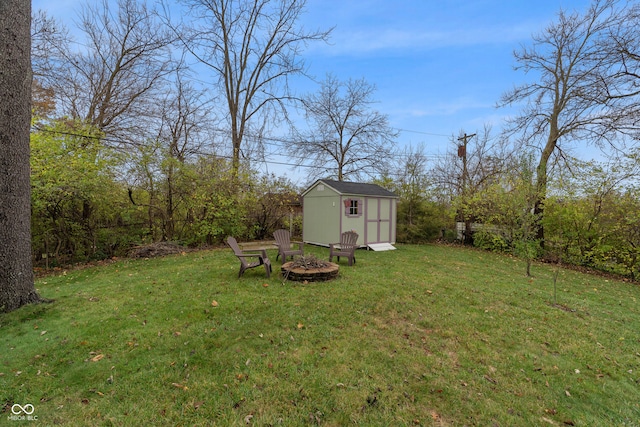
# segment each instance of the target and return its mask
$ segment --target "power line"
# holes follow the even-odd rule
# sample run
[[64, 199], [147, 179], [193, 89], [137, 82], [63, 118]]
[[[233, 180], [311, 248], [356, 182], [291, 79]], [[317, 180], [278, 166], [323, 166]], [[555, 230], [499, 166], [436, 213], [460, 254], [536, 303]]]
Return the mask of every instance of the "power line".
[[[304, 164], [305, 157], [298, 157], [294, 164], [289, 160], [287, 161], [279, 161], [268, 158], [279, 157], [286, 157], [290, 160], [294, 154], [284, 154], [277, 148], [288, 148], [296, 141], [282, 137], [273, 137], [259, 136], [247, 134], [245, 136], [248, 140], [264, 142], [267, 147], [275, 147], [274, 150], [243, 157], [245, 160], [255, 164], [259, 164], [279, 166], [287, 166], [293, 169], [301, 168], [304, 169], [320, 169], [315, 165]], [[53, 134], [71, 137], [86, 138], [120, 145], [124, 141], [103, 135], [103, 137], [59, 130], [47, 129], [42, 127], [34, 126], [37, 131]], [[232, 156], [218, 153], [203, 151], [199, 149], [191, 149], [188, 154], [196, 156], [211, 156], [222, 159], [233, 160]], [[411, 157], [410, 153], [395, 152], [388, 156], [397, 160], [403, 160]], [[438, 154], [430, 154], [428, 155], [422, 155], [426, 158], [436, 160], [446, 156]], [[219, 129], [214, 129], [214, 132], [226, 134], [229, 130]], [[400, 175], [392, 173], [388, 173], [392, 175]]]
[[[247, 140], [255, 142], [267, 142], [267, 145], [282, 148], [289, 149], [292, 144], [297, 144], [296, 140], [283, 137], [246, 134], [244, 136]], [[74, 137], [92, 139], [100, 141], [105, 141], [116, 144], [121, 144], [124, 142], [109, 136], [98, 136], [52, 129], [48, 129], [40, 126], [33, 126], [37, 131], [42, 132], [67, 136]], [[408, 154], [398, 152], [390, 154], [392, 157], [401, 158], [405, 158], [411, 156]], [[219, 129], [213, 129], [213, 131], [222, 134], [228, 134], [229, 130]], [[425, 157], [438, 158], [444, 157], [443, 155], [435, 154], [430, 154]], [[277, 152], [269, 152], [268, 155], [285, 155]], [[291, 154], [286, 155], [291, 156]]]
[[436, 136], [449, 138], [453, 135], [445, 135], [443, 134], [433, 133], [421, 131], [410, 130], [401, 128], [393, 128], [401, 132], [413, 133], [418, 134], [433, 136]]

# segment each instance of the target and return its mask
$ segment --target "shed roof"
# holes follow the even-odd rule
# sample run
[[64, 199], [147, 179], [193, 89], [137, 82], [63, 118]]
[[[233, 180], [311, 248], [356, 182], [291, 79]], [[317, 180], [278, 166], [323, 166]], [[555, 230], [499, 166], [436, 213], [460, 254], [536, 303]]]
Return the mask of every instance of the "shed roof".
[[306, 190], [303, 194], [303, 196], [319, 183], [322, 183], [336, 191], [338, 193], [343, 195], [350, 194], [370, 196], [384, 197], [397, 198], [398, 196], [394, 193], [381, 187], [376, 184], [349, 182], [325, 179], [319, 179]]

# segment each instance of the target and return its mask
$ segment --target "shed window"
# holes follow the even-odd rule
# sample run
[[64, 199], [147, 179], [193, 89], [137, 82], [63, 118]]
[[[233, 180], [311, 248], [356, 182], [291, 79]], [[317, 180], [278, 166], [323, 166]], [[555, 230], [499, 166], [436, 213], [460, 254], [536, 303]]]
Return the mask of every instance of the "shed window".
[[361, 213], [361, 207], [358, 199], [349, 199], [345, 201], [345, 214], [349, 216], [359, 216]]

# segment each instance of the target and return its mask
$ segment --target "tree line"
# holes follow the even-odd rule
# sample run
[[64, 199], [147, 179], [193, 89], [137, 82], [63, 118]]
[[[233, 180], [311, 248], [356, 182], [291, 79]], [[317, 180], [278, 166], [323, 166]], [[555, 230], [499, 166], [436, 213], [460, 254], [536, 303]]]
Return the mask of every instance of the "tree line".
[[[251, 168], [254, 159], [264, 156], [275, 128], [291, 129], [283, 144], [309, 173], [309, 179], [329, 176], [341, 180], [375, 180], [400, 194], [398, 233], [400, 241], [426, 241], [438, 238], [460, 238], [484, 247], [509, 249], [532, 259], [543, 255], [600, 267], [635, 256], [592, 253], [598, 245], [582, 231], [577, 250], [565, 241], [561, 251], [552, 232], [559, 229], [565, 238], [578, 232], [564, 229], [573, 222], [555, 218], [557, 200], [563, 200], [563, 212], [597, 196], [603, 205], [587, 228], [592, 233], [606, 201], [634, 200], [636, 155], [635, 146], [638, 109], [638, 6], [614, 0], [596, 0], [584, 11], [558, 11], [557, 20], [532, 37], [531, 43], [514, 52], [517, 69], [536, 74], [536, 79], [505, 92], [498, 106], [524, 105], [497, 136], [488, 128], [451, 138], [450, 152], [433, 162], [425, 156], [421, 147], [396, 148], [397, 131], [389, 126], [388, 117], [373, 108], [375, 87], [362, 79], [341, 81], [329, 72], [315, 93], [299, 96], [290, 91], [289, 80], [304, 73], [305, 66], [300, 54], [302, 44], [327, 41], [332, 30], [306, 31], [299, 24], [305, 2], [253, 0], [219, 1], [183, 0], [179, 21], [168, 3], [150, 10], [144, 1], [119, 0], [116, 8], [106, 1], [82, 7], [79, 26], [85, 38], [81, 49], [75, 49], [66, 31], [40, 11], [34, 15], [34, 111], [40, 111], [33, 124], [33, 160], [50, 155], [36, 150], [39, 139], [50, 149], [56, 139], [67, 152], [66, 173], [54, 173], [55, 178], [70, 177], [59, 192], [34, 187], [34, 217], [36, 253], [88, 257], [113, 256], [137, 241], [177, 240], [189, 244], [218, 243], [227, 234], [261, 239], [290, 219], [299, 190], [284, 177], [260, 176]], [[591, 144], [612, 155], [607, 166], [580, 162], [571, 151]], [[216, 79], [200, 84], [186, 58], [194, 59]], [[119, 195], [119, 202], [104, 209], [91, 206], [101, 192]], [[72, 171], [78, 150], [89, 150], [76, 161], [87, 159], [102, 171]], [[590, 180], [607, 178], [618, 184], [608, 186], [607, 196], [594, 194]], [[290, 118], [292, 108], [301, 110], [306, 130]], [[100, 180], [114, 188], [94, 191]], [[90, 215], [105, 217], [91, 225]], [[476, 230], [478, 224], [495, 225]], [[273, 199], [279, 210], [265, 200]]]
[[[530, 82], [506, 91], [497, 106], [516, 106], [519, 110], [496, 136], [487, 127], [451, 138], [449, 153], [434, 160], [425, 155], [423, 147], [396, 147], [397, 131], [390, 126], [388, 117], [373, 108], [375, 86], [362, 79], [341, 81], [329, 72], [314, 93], [298, 94], [291, 90], [293, 79], [306, 77], [302, 51], [308, 44], [328, 42], [332, 29], [307, 30], [300, 24], [306, 2], [297, 0], [184, 0], [151, 4], [141, 0], [100, 1], [83, 3], [73, 33], [42, 11], [29, 11], [31, 25], [27, 37], [32, 62], [30, 141], [30, 211], [14, 211], [30, 218], [31, 260], [44, 265], [119, 256], [133, 245], [164, 240], [194, 245], [219, 243], [228, 233], [244, 238], [265, 238], [277, 227], [294, 227], [298, 189], [285, 177], [261, 175], [255, 170], [257, 160], [267, 157], [274, 134], [311, 179], [319, 177], [377, 182], [399, 194], [398, 241], [412, 242], [462, 238], [486, 249], [511, 251], [531, 260], [542, 256], [636, 276], [638, 272], [637, 143], [640, 49], [638, 31], [640, 6], [618, 0], [594, 0], [585, 11], [559, 11], [557, 19], [532, 37], [531, 43], [515, 51], [516, 68], [532, 76]], [[609, 158], [600, 164], [579, 161], [573, 153], [588, 146], [599, 147]], [[7, 173], [3, 198], [24, 183], [24, 176], [3, 166]], [[3, 236], [6, 259], [24, 241], [24, 232]], [[24, 153], [17, 155], [4, 149], [0, 161], [24, 163]], [[9, 20], [28, 9], [25, 5], [4, 17]], [[3, 199], [0, 220], [11, 204]], [[6, 269], [0, 277], [15, 276], [15, 270]], [[18, 148], [17, 135], [5, 143]], [[3, 71], [22, 62], [3, 63]], [[9, 92], [17, 87], [12, 81], [4, 86]], [[3, 133], [16, 124], [4, 123]], [[15, 90], [2, 99], [14, 99]]]
[[[104, 1], [82, 5], [76, 30], [82, 38], [71, 38], [69, 31], [42, 11], [34, 12], [32, 31], [33, 84], [32, 161], [33, 251], [39, 265], [121, 255], [132, 244], [165, 240], [194, 245], [220, 243], [228, 233], [247, 239], [267, 237], [277, 226], [294, 228], [291, 213], [299, 204], [297, 188], [286, 177], [260, 176], [253, 167], [265, 151], [274, 127], [288, 129], [286, 150], [301, 163], [312, 158], [309, 177], [335, 176], [340, 179], [372, 177], [379, 171], [379, 158], [391, 154], [396, 134], [389, 126], [387, 117], [371, 109], [375, 87], [362, 79], [341, 81], [328, 73], [317, 94], [294, 95], [288, 81], [306, 71], [300, 48], [309, 43], [327, 41], [331, 30], [305, 31], [299, 21], [306, 2], [289, 0], [267, 1], [182, 1], [178, 21], [170, 4], [159, 3], [154, 10], [145, 1], [123, 0]], [[304, 131], [291, 125], [290, 111], [295, 108], [311, 129]], [[213, 79], [205, 82], [195, 74], [202, 72]]]
[[[488, 249], [508, 251], [526, 258], [528, 275], [532, 260], [541, 257], [624, 274], [634, 278], [640, 273], [640, 223], [638, 219], [638, 131], [640, 83], [640, 36], [637, 30], [640, 17], [640, 5], [613, 0], [594, 0], [585, 11], [558, 11], [557, 19], [532, 37], [532, 41], [514, 52], [517, 69], [534, 76], [530, 81], [505, 92], [497, 106], [518, 106], [518, 113], [508, 118], [501, 133], [492, 138], [488, 129], [469, 135], [463, 131], [458, 139], [452, 138], [452, 149], [445, 158], [434, 164], [419, 186], [396, 182], [401, 191], [407, 190], [411, 196], [400, 205], [407, 208], [408, 223], [398, 225], [415, 231], [416, 210], [434, 204], [441, 208], [443, 199], [450, 215], [460, 226], [462, 237], [468, 242]], [[601, 149], [603, 161], [583, 162], [575, 154], [590, 147]], [[416, 182], [415, 166], [425, 162], [415, 155], [415, 161], [406, 164], [409, 182]], [[430, 182], [432, 190], [430, 195], [418, 192]], [[424, 228], [434, 221], [421, 221]], [[425, 206], [424, 197], [433, 198]]]

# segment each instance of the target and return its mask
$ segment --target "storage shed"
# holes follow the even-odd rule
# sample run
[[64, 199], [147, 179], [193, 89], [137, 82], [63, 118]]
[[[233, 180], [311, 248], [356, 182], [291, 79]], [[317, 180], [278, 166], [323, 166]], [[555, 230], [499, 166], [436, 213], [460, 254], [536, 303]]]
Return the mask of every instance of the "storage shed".
[[368, 247], [375, 250], [383, 250], [396, 249], [392, 246], [396, 238], [396, 219], [397, 195], [375, 184], [371, 184], [320, 179], [303, 192], [303, 240], [307, 243], [327, 246], [331, 243], [339, 242], [341, 233], [352, 230], [358, 233], [358, 244], [362, 247]]

